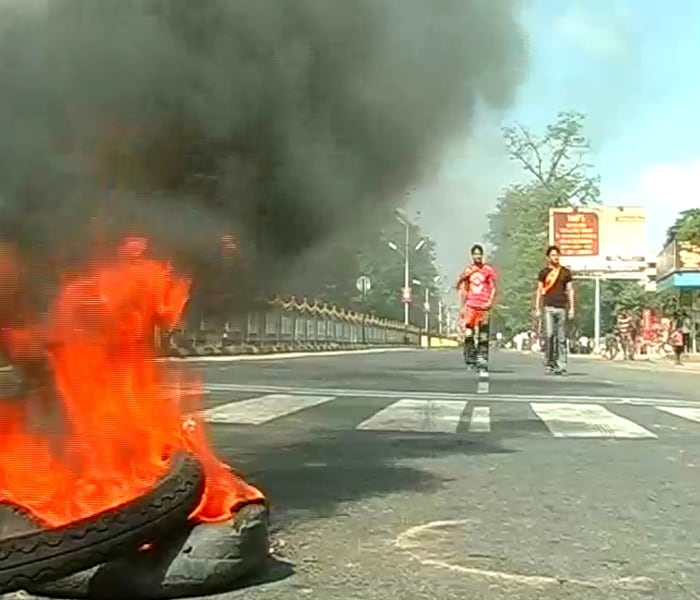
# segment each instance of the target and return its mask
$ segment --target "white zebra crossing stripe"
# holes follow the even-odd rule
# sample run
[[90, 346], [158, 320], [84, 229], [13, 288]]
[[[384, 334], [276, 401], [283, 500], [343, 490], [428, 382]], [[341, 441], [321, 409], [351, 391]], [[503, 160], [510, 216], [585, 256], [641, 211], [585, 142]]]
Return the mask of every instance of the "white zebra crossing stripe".
[[700, 408], [680, 407], [666, 407], [658, 406], [657, 409], [672, 415], [700, 423]]
[[302, 410], [322, 404], [334, 399], [334, 396], [270, 394], [264, 396], [226, 404], [204, 411], [203, 416], [206, 422], [214, 423], [243, 424], [250, 425], [259, 425]]
[[469, 428], [469, 431], [475, 433], [487, 433], [491, 431], [490, 422], [490, 407], [473, 407]]
[[[374, 414], [358, 425], [356, 421], [347, 425], [361, 430], [456, 434], [464, 420], [470, 433], [490, 433], [492, 428], [490, 407], [476, 405], [467, 416], [465, 410], [469, 404], [468, 400], [434, 399], [430, 397], [420, 399], [411, 397], [401, 399]], [[533, 411], [555, 438], [580, 438], [655, 439], [659, 436], [630, 420], [617, 415], [599, 404], [572, 402], [559, 403], [545, 400], [530, 403]], [[335, 395], [271, 393], [246, 400], [231, 402], [200, 412], [206, 422], [228, 424], [261, 425], [337, 399]], [[700, 423], [700, 407], [686, 407], [656, 405], [657, 409], [677, 417]], [[479, 402], [475, 396], [470, 402]]]
[[554, 437], [562, 438], [566, 437], [587, 438], [612, 438], [635, 439], [658, 438], [655, 434], [633, 422], [609, 411], [600, 405], [592, 404], [573, 404], [531, 403], [532, 409], [548, 428]]
[[[280, 393], [308, 395], [332, 395], [338, 397], [371, 398], [393, 399], [410, 398], [445, 400], [483, 401], [477, 393], [455, 392], [446, 392], [419, 390], [412, 391], [383, 389], [354, 388], [301, 387], [262, 385], [254, 384], [208, 383], [203, 387], [206, 393], [221, 393], [228, 392], [264, 394]], [[560, 403], [598, 403], [637, 406], [678, 406], [697, 407], [697, 401], [668, 398], [593, 395], [589, 396], [570, 394], [565, 395], [501, 394], [490, 393], [488, 399], [489, 403], [520, 404], [529, 404], [533, 401]]]
[[401, 399], [380, 411], [358, 425], [358, 430], [382, 431], [423, 432], [455, 434], [459, 425], [468, 402], [461, 401], [445, 401], [431, 400]]

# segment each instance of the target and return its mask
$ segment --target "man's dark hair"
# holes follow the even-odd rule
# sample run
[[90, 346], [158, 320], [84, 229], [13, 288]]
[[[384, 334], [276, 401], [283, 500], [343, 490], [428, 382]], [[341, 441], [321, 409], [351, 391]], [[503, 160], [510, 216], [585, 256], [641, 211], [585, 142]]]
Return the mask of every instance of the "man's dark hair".
[[561, 252], [558, 246], [556, 245], [551, 245], [547, 248], [546, 252], [546, 256], [548, 257], [552, 254], [551, 253], [555, 251], [559, 254], [561, 254]]
[[484, 254], [483, 247], [479, 244], [474, 244], [471, 248], [470, 253], [473, 254], [476, 252], [478, 252], [482, 254]]

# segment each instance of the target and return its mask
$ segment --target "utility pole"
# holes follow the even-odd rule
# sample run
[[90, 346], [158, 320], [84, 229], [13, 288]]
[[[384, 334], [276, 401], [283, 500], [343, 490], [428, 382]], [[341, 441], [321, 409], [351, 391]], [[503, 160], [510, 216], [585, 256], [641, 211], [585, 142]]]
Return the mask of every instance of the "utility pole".
[[600, 352], [601, 322], [601, 277], [599, 274], [595, 276], [595, 285], [594, 300], [595, 304], [594, 309], [594, 339], [595, 337], [594, 348], [596, 353]]
[[426, 335], [428, 335], [429, 327], [429, 322], [430, 300], [430, 290], [426, 285], [425, 289], [424, 312], [424, 327], [426, 331]]
[[[410, 267], [409, 263], [410, 243], [410, 232], [408, 223], [400, 219], [405, 227], [404, 261], [404, 294], [408, 296], [410, 283]], [[409, 324], [409, 300], [404, 298], [404, 324], [407, 328]]]
[[402, 301], [404, 304], [404, 324], [407, 336], [410, 323], [410, 305], [412, 300], [410, 270], [410, 256], [411, 252], [418, 252], [426, 243], [426, 238], [421, 238], [412, 248], [410, 236], [410, 224], [407, 219], [403, 217], [398, 210], [394, 212], [397, 219], [404, 227], [405, 233], [403, 247], [403, 252], [399, 245], [392, 241], [388, 242], [389, 247], [398, 253], [403, 255], [404, 267], [404, 281], [402, 297]]

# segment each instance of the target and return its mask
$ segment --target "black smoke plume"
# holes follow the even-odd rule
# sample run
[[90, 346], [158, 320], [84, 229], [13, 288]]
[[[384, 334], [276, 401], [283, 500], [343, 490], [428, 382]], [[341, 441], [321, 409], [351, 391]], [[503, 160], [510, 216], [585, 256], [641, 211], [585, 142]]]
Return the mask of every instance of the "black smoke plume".
[[525, 44], [519, 20], [522, 2], [514, 0], [37, 0], [0, 5], [0, 217], [5, 238], [17, 240], [29, 254], [67, 264], [85, 253], [85, 243], [105, 234], [135, 229], [146, 231], [195, 268], [210, 268], [218, 249], [217, 241], [223, 233], [236, 232], [252, 290], [275, 279], [300, 254], [337, 232], [367, 221], [379, 207], [391, 206], [432, 167], [447, 144], [466, 133], [476, 102], [506, 107], [524, 74]]

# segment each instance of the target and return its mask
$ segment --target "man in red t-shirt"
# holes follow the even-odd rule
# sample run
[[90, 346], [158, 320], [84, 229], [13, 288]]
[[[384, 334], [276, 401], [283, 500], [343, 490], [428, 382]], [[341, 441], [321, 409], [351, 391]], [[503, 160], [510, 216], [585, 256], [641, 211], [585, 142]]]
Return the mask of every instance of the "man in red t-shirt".
[[[464, 331], [464, 357], [468, 366], [474, 366], [481, 371], [486, 371], [488, 367], [489, 333], [489, 311], [492, 307], [496, 291], [496, 272], [492, 266], [484, 262], [483, 249], [481, 245], [475, 244], [471, 249], [471, 262], [464, 270], [457, 281], [456, 288], [459, 292], [462, 308], [460, 315], [460, 321]], [[475, 347], [475, 336], [478, 330], [478, 339]]]

